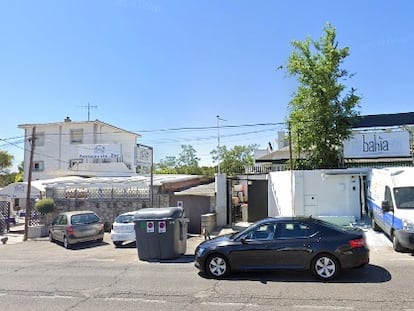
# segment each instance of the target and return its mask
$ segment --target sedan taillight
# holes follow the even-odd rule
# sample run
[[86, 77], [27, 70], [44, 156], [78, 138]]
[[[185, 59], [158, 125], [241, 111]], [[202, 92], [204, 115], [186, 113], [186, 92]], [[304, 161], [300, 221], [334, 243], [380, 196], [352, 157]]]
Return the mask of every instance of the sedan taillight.
[[362, 247], [366, 245], [366, 242], [364, 238], [360, 238], [358, 239], [350, 240], [349, 243], [350, 247], [353, 248], [357, 248]]

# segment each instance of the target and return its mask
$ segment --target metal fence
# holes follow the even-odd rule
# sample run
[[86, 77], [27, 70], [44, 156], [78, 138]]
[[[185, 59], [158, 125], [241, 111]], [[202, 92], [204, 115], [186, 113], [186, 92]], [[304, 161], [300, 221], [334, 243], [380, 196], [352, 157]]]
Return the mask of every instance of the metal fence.
[[10, 228], [10, 203], [7, 201], [0, 201], [0, 234], [5, 233], [3, 232], [8, 232]]
[[53, 188], [47, 189], [47, 193], [46, 196], [53, 198], [55, 202], [57, 201], [78, 200], [82, 200], [94, 202], [110, 202], [116, 200], [128, 201], [131, 200], [142, 200], [146, 201], [150, 200], [151, 193], [148, 187], [144, 188], [138, 187], [115, 187], [107, 188], [101, 187], [75, 188], [60, 187], [62, 188]]

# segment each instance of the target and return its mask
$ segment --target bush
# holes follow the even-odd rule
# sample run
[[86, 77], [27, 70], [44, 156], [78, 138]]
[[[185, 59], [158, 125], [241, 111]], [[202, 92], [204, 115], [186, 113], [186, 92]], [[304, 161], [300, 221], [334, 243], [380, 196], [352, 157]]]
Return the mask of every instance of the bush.
[[45, 198], [45, 199], [40, 200], [35, 203], [35, 209], [43, 215], [45, 215], [54, 211], [55, 209], [55, 204], [53, 199], [49, 198]]

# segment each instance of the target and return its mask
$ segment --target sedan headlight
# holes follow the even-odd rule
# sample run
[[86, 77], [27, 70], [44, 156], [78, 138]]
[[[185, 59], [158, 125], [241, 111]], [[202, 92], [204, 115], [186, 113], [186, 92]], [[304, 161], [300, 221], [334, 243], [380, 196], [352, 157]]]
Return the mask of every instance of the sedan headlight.
[[196, 252], [196, 256], [199, 257], [204, 253], [205, 249], [206, 248], [200, 247], [198, 248], [197, 248]]
[[402, 217], [403, 229], [403, 230], [412, 231], [414, 231], [414, 223], [411, 221], [407, 219], [403, 218]]

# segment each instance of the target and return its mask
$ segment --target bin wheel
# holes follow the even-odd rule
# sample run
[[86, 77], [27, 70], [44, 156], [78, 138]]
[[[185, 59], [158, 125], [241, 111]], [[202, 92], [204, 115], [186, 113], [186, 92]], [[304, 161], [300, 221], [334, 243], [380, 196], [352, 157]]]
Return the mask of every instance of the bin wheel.
[[116, 247], [120, 247], [121, 246], [123, 242], [121, 241], [113, 241], [113, 243], [115, 246]]
[[206, 268], [207, 274], [211, 276], [220, 278], [225, 276], [229, 273], [230, 267], [226, 258], [223, 256], [219, 254], [213, 254], [208, 257], [206, 264]]

